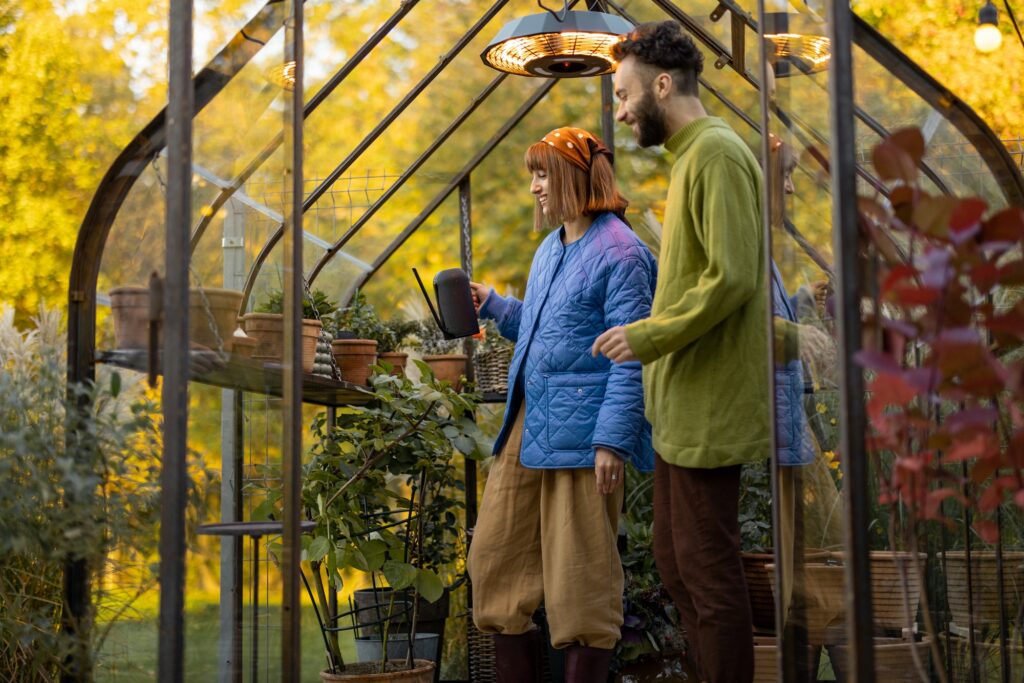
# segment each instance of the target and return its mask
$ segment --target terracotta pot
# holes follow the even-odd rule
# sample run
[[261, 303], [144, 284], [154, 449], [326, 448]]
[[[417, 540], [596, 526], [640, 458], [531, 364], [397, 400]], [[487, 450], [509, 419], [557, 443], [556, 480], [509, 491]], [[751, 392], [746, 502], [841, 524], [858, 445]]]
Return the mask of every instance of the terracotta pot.
[[113, 317], [115, 341], [115, 349], [147, 349], [149, 344], [149, 290], [145, 287], [126, 286], [113, 289], [109, 292]]
[[777, 642], [775, 637], [754, 636], [754, 672], [753, 683], [775, 683], [778, 679], [778, 659]]
[[[741, 557], [743, 563], [754, 626], [767, 631], [775, 632], [775, 606], [771, 581], [768, 576], [766, 565], [774, 563], [774, 555], [770, 552], [762, 553], [742, 552]], [[822, 563], [831, 555], [828, 551], [816, 549], [807, 549], [804, 554], [805, 563]]]
[[433, 683], [435, 664], [427, 660], [415, 659], [413, 669], [405, 669], [405, 660], [391, 660], [388, 665], [393, 665], [400, 670], [378, 673], [380, 667], [379, 662], [371, 662], [347, 664], [345, 673], [335, 674], [324, 671], [320, 671], [320, 679], [326, 682], [355, 683], [385, 681], [393, 683]]
[[[284, 323], [282, 314], [250, 313], [242, 317], [244, 329], [247, 335], [257, 339], [259, 345], [252, 357], [256, 359], [275, 362], [281, 362], [283, 358]], [[315, 358], [316, 345], [323, 324], [318, 320], [303, 319], [302, 340], [303, 359], [302, 364], [303, 372], [308, 373], [312, 371]]]
[[[990, 634], [986, 640], [978, 630], [975, 631], [975, 657], [972, 661], [967, 629], [962, 629], [961, 634], [953, 635], [944, 633], [939, 636], [940, 643], [949, 648], [952, 660], [951, 683], [1001, 683], [1004, 679], [1002, 675], [1002, 660], [1003, 652], [996, 633]], [[1024, 646], [1015, 643], [1016, 638], [1010, 638], [1007, 645], [1010, 674], [1007, 680], [1020, 680], [1020, 672], [1024, 670]], [[979, 676], [975, 680], [973, 672]]]
[[[806, 623], [809, 643], [816, 645], [827, 643], [833, 631], [842, 631], [845, 623], [845, 600], [844, 569], [841, 565], [807, 564], [804, 568], [806, 615]], [[774, 593], [775, 587], [774, 564], [766, 564], [765, 567]]]
[[405, 373], [409, 354], [400, 352], [383, 352], [377, 354], [377, 362], [381, 363], [385, 362], [392, 366], [391, 374], [397, 376], [405, 376]]
[[461, 376], [466, 374], [466, 367], [468, 356], [464, 354], [446, 354], [444, 355], [427, 355], [422, 358], [430, 367], [437, 379], [450, 382], [457, 392], [461, 388]]
[[[971, 584], [973, 588], [973, 622], [975, 626], [999, 624], [999, 600], [997, 567], [995, 551], [983, 550], [971, 550]], [[946, 551], [945, 556], [945, 570], [947, 574], [948, 597], [952, 623], [962, 628], [969, 628], [967, 563], [965, 551]], [[1007, 551], [1003, 550], [1004, 591], [1004, 611], [1011, 623], [1017, 614], [1024, 596], [1024, 551]]]
[[[753, 683], [775, 683], [780, 680], [778, 674], [779, 659], [778, 642], [776, 636], [754, 636], [754, 670]], [[818, 677], [808, 675], [809, 671], [817, 672], [820, 664], [821, 654], [821, 647], [817, 645], [808, 645], [805, 659], [796, 663], [798, 669], [796, 680], [816, 681]]]
[[[227, 353], [231, 352], [234, 341], [233, 337], [239, 308], [242, 300], [242, 293], [234, 290], [214, 288], [190, 289], [189, 296], [189, 338], [191, 342], [213, 350], [220, 348]], [[116, 349], [146, 349], [149, 343], [149, 291], [147, 287], [117, 287], [110, 292], [114, 321]], [[220, 346], [216, 339], [220, 336]]]
[[242, 337], [238, 336], [233, 336], [233, 355], [246, 358], [251, 358], [257, 350], [259, 343], [257, 339], [247, 336]]
[[[924, 638], [920, 643], [896, 638], [875, 637], [874, 642], [874, 652], [876, 679], [888, 683], [916, 683], [921, 680], [913, 660], [913, 650], [917, 651], [918, 656], [924, 667], [925, 672], [929, 672], [930, 652], [930, 638]], [[828, 648], [836, 678], [839, 683], [849, 680], [847, 663], [849, 648], [845, 644]]]
[[[231, 353], [234, 339], [233, 335], [243, 296], [242, 292], [233, 290], [217, 288], [202, 288], [189, 291], [189, 337], [192, 342], [214, 350], [222, 348], [225, 353]], [[218, 348], [218, 336], [222, 344]]]
[[342, 380], [361, 386], [366, 385], [372, 373], [372, 367], [376, 361], [376, 352], [377, 344], [376, 340], [356, 339], [337, 339], [332, 342], [332, 351], [335, 361], [340, 371]]

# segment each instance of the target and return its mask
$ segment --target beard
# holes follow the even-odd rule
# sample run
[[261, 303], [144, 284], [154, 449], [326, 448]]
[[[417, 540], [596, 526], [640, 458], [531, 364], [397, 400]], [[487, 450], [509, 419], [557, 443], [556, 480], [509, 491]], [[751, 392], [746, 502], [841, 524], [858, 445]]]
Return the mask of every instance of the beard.
[[635, 133], [638, 145], [645, 148], [659, 145], [665, 142], [668, 136], [667, 128], [664, 115], [657, 106], [652, 93], [648, 90], [644, 95], [635, 114], [637, 127]]

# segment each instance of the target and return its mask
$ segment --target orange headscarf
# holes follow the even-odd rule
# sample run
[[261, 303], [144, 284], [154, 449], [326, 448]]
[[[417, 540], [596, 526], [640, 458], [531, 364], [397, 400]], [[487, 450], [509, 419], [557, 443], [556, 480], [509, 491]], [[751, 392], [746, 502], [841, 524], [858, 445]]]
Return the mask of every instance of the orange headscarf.
[[611, 152], [600, 139], [583, 129], [572, 127], [561, 127], [550, 132], [541, 140], [552, 147], [564, 157], [585, 172], [589, 173], [593, 157], [597, 154], [605, 154], [611, 157]]

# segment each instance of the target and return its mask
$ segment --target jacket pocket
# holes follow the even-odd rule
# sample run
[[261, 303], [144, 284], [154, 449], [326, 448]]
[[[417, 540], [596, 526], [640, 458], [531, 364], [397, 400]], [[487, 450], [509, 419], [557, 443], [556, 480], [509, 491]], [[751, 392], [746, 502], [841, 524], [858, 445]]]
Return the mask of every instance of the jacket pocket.
[[563, 372], [545, 374], [546, 435], [549, 449], [555, 451], [590, 449], [599, 412], [604, 398], [607, 376], [605, 372]]

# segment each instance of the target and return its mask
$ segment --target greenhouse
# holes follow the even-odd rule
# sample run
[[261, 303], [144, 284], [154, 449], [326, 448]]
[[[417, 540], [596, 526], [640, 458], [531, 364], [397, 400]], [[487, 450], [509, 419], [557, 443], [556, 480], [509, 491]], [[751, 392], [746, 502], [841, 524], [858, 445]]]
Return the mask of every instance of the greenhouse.
[[[560, 640], [565, 600], [548, 583], [550, 546], [544, 545], [544, 596], [529, 617], [543, 639], [532, 678], [508, 664], [510, 635], [488, 626], [493, 585], [515, 585], [515, 562], [482, 570], [495, 524], [482, 519], [510, 428], [521, 441], [523, 469], [531, 442], [551, 451], [593, 398], [591, 385], [543, 374], [546, 390], [580, 404], [547, 411], [544, 435], [531, 437], [530, 347], [551, 342], [550, 357], [573, 345], [575, 331], [518, 345], [507, 318], [521, 299], [528, 318], [535, 279], [543, 277], [548, 195], [530, 154], [567, 127], [593, 132], [583, 169], [607, 158], [628, 205], [615, 211], [664, 284], [672, 274], [674, 153], [642, 142], [619, 67], [639, 27], [671, 19], [704, 55], [696, 76], [700, 104], [737, 134], [756, 166], [758, 306], [759, 364], [737, 393], [758, 391], [771, 424], [771, 457], [739, 466], [738, 539], [745, 590], [734, 591], [753, 624], [753, 681], [1024, 681], [1024, 146], [994, 126], [848, 4], [787, 0], [572, 0], [553, 8], [530, 0], [340, 2], [274, 0], [210, 7], [169, 0], [166, 104], [106, 168], [80, 223], [70, 264], [65, 317], [41, 313], [33, 334], [3, 331], [3, 516], [0, 681], [729, 681], [710, 662], [708, 612], [688, 617], [661, 566], [658, 477], [627, 463], [607, 489], [613, 552], [622, 565], [621, 633], [600, 667]], [[739, 398], [703, 406], [681, 386], [677, 414], [658, 413], [642, 354], [648, 418], [684, 425], [706, 408], [705, 425], [756, 423]], [[580, 354], [613, 375], [620, 366], [599, 354], [603, 330], [628, 323], [606, 314]], [[1017, 20], [988, 2], [979, 28]], [[222, 46], [204, 63], [194, 41]], [[569, 306], [588, 311], [589, 298], [566, 294]], [[608, 408], [589, 431], [622, 417]], [[1017, 49], [1018, 29], [997, 50]], [[734, 236], [723, 252], [745, 248]]]

